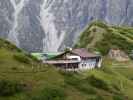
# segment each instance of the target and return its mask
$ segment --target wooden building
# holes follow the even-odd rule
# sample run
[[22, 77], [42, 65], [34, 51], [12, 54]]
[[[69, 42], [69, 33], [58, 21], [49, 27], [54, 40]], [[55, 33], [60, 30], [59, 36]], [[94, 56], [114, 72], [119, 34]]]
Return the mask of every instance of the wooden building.
[[67, 51], [61, 54], [56, 56], [51, 59], [47, 60], [44, 60], [43, 63], [57, 66], [59, 68], [65, 69], [70, 71], [73, 70], [84, 70], [96, 68], [100, 68], [102, 63], [102, 57], [99, 55], [89, 52], [87, 52], [89, 51], [83, 48], [79, 48], [81, 49], [76, 49], [69, 51]]

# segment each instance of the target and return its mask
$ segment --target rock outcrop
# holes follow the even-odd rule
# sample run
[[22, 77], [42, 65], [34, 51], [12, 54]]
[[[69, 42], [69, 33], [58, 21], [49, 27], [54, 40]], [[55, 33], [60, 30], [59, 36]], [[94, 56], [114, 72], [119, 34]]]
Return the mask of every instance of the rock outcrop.
[[0, 36], [8, 39], [15, 43], [20, 47], [28, 51], [56, 51], [67, 46], [72, 46], [76, 40], [79, 35], [79, 33], [85, 29], [88, 24], [89, 23], [93, 20], [100, 20], [105, 21], [108, 23], [118, 25], [133, 25], [133, 0], [0, 0]]

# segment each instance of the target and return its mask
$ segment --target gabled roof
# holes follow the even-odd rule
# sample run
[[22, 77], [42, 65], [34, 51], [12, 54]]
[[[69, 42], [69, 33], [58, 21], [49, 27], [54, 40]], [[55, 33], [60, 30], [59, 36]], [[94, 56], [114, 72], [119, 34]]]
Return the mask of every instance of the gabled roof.
[[84, 58], [87, 57], [98, 57], [99, 55], [89, 52], [87, 49], [83, 48], [78, 48], [80, 49], [75, 49], [71, 51], [72, 53]]
[[[58, 58], [68, 53], [69, 53], [79, 56], [83, 58], [92, 58], [99, 57], [101, 56], [88, 51], [88, 50], [84, 48], [80, 48], [78, 49], [74, 49], [70, 51], [66, 51], [58, 55], [51, 58], [52, 59]], [[50, 59], [49, 58], [49, 60], [50, 60]]]

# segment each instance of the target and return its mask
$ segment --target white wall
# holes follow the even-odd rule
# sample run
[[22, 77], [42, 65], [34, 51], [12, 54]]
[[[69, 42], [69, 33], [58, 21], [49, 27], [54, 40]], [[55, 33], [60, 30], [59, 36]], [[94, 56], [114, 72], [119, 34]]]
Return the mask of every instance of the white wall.
[[98, 61], [98, 67], [97, 65], [98, 68], [102, 67], [102, 59], [100, 59], [99, 63]]
[[79, 67], [81, 70], [88, 69], [92, 69], [96, 67], [96, 59], [88, 59], [90, 60], [85, 60], [81, 61], [80, 65], [79, 63]]

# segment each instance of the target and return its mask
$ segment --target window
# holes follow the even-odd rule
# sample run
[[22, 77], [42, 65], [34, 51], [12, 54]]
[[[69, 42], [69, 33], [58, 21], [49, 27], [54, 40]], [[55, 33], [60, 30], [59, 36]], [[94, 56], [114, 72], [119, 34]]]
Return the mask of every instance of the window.
[[86, 67], [88, 65], [86, 63], [82, 63], [81, 65], [82, 67]]
[[86, 64], [83, 65], [86, 66]]

